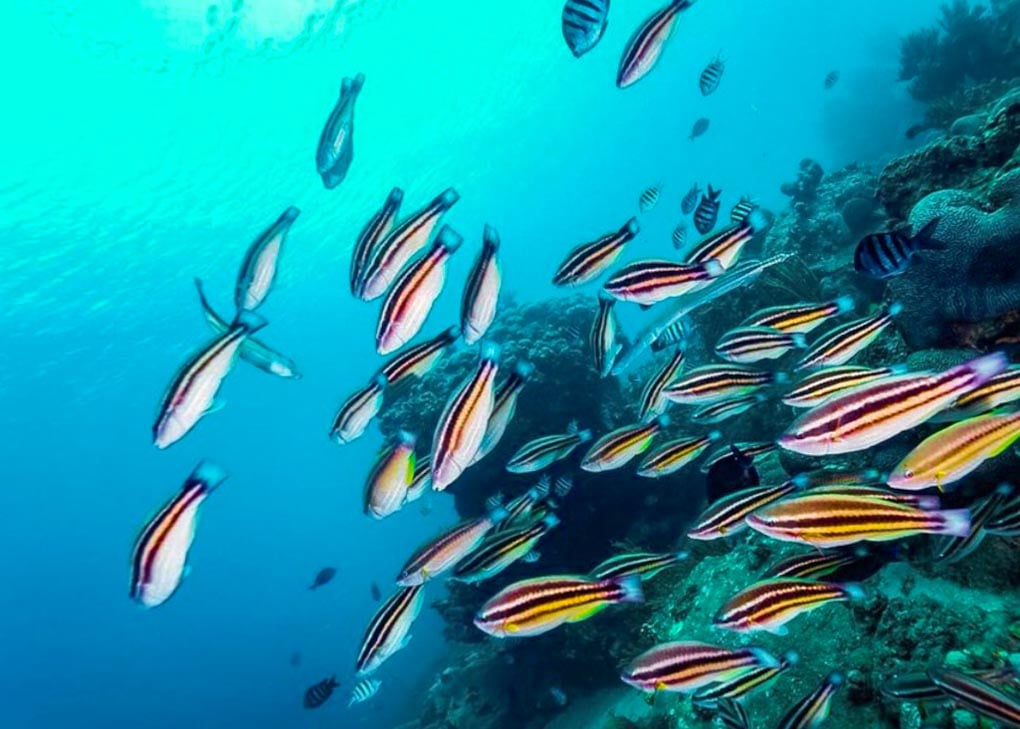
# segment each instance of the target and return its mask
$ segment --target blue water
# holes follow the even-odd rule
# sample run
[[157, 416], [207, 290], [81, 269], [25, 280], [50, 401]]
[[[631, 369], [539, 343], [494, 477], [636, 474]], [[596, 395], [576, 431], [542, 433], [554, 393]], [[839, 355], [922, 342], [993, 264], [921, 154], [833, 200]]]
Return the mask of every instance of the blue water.
[[[694, 180], [724, 189], [723, 212], [744, 192], [777, 209], [787, 204], [777, 190], [806, 155], [830, 169], [854, 160], [877, 161], [906, 149], [901, 133], [918, 115], [896, 78], [899, 36], [932, 20], [939, 4], [933, 1], [702, 0], [681, 22], [657, 69], [636, 87], [620, 92], [613, 83], [620, 52], [630, 32], [659, 1], [617, 2], [603, 43], [579, 62], [567, 52], [559, 32], [560, 2], [481, 3], [476, 0], [247, 1], [239, 10], [208, 0], [39, 2], [15, 0], [0, 7], [0, 62], [7, 71], [0, 162], [0, 427], [5, 477], [0, 500], [0, 703], [4, 727], [385, 727], [410, 719], [444, 657], [440, 620], [426, 607], [410, 646], [382, 668], [383, 690], [373, 704], [348, 712], [339, 697], [320, 713], [301, 708], [303, 689], [333, 672], [347, 682], [363, 628], [374, 610], [370, 581], [387, 586], [411, 549], [455, 519], [449, 500], [430, 494], [431, 514], [412, 508], [380, 523], [361, 515], [362, 481], [381, 442], [376, 432], [342, 449], [325, 437], [335, 409], [381, 362], [371, 346], [377, 307], [351, 300], [346, 283], [350, 249], [358, 230], [394, 184], [405, 188], [410, 210], [451, 184], [463, 197], [447, 219], [475, 248], [485, 221], [500, 229], [507, 291], [524, 301], [553, 296], [550, 277], [566, 248], [615, 227], [633, 214], [640, 190], [662, 180], [665, 196], [628, 256], [664, 255], [680, 197]], [[286, 245], [279, 284], [263, 311], [272, 324], [263, 338], [296, 359], [306, 378], [287, 382], [239, 365], [222, 389], [226, 407], [165, 453], [151, 447], [150, 429], [158, 397], [183, 357], [207, 338], [191, 278], [202, 277], [216, 306], [227, 310], [240, 258], [251, 239], [290, 203], [303, 209]], [[166, 605], [146, 612], [127, 600], [129, 551], [137, 530], [203, 456], [222, 464], [232, 477], [206, 504], [184, 585]], [[314, 146], [343, 76], [361, 72], [368, 78], [356, 109], [355, 162], [341, 187], [326, 192], [314, 170]], [[448, 288], [426, 325], [430, 334], [452, 323], [471, 252], [452, 260]], [[707, 100], [697, 91], [697, 74], [719, 52], [728, 63], [721, 87]], [[305, 588], [325, 563], [339, 567], [338, 579], [315, 594]], [[711, 117], [711, 130], [693, 144], [686, 137], [697, 116]], [[834, 67], [842, 72], [837, 88], [825, 93], [821, 79]], [[300, 668], [287, 663], [295, 649], [304, 656]]]

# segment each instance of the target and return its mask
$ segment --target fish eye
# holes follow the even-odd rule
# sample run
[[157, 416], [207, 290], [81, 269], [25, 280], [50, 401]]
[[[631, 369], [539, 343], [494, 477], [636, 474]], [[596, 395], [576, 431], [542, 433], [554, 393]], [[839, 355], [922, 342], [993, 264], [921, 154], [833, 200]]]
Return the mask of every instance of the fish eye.
[[908, 479], [913, 478], [915, 474], [912, 470], [907, 469], [903, 472], [903, 476]]

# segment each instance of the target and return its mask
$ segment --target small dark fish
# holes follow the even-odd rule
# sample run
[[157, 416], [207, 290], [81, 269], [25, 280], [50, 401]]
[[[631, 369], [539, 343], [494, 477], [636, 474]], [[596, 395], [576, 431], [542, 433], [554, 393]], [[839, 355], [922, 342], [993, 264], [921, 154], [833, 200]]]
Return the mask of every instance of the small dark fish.
[[370, 593], [373, 600], [377, 601], [381, 599], [382, 594], [380, 589], [377, 583], [373, 582], [370, 587]]
[[697, 183], [694, 183], [689, 190], [684, 196], [681, 201], [681, 212], [686, 215], [688, 215], [693, 212], [697, 204], [701, 191]]
[[672, 236], [672, 243], [675, 250], [680, 250], [685, 246], [687, 231], [687, 227], [685, 223], [679, 223], [673, 231]]
[[839, 80], [840, 76], [840, 72], [837, 70], [831, 70], [826, 76], [824, 80], [824, 88], [829, 89], [833, 88]]
[[609, 9], [609, 0], [567, 0], [562, 13], [562, 30], [564, 38], [569, 48], [575, 57], [580, 57], [596, 46], [606, 29]]
[[700, 75], [699, 80], [699, 88], [703, 96], [707, 96], [716, 91], [721, 81], [725, 68], [725, 64], [723, 60], [717, 57], [707, 65]]
[[313, 709], [321, 707], [331, 696], [333, 692], [339, 685], [333, 676], [317, 683], [306, 690], [304, 697], [304, 707], [308, 709]]
[[315, 577], [309, 589], [314, 590], [330, 582], [336, 576], [336, 569], [332, 567], [325, 567], [320, 570]]
[[660, 197], [663, 184], [659, 183], [644, 190], [639, 197], [639, 210], [646, 213], [655, 207]]
[[714, 228], [719, 214], [721, 190], [715, 190], [709, 184], [706, 194], [702, 196], [695, 211], [693, 216], [695, 228], [700, 234], [704, 235], [708, 233]]
[[321, 133], [316, 154], [316, 166], [326, 189], [333, 189], [343, 181], [353, 159], [353, 133], [354, 129], [353, 114], [356, 101], [365, 81], [364, 75], [360, 73], [353, 78], [343, 78], [339, 97]]
[[735, 446], [731, 446], [731, 455], [722, 459], [710, 468], [706, 477], [707, 485], [707, 500], [711, 503], [729, 494], [759, 485], [760, 481], [757, 471], [753, 465], [753, 459]]
[[291, 654], [289, 660], [289, 664], [293, 667], [300, 667], [302, 660], [301, 652], [296, 651]]
[[710, 125], [710, 119], [702, 117], [696, 120], [692, 128], [689, 138], [691, 141], [703, 135], [708, 129]]
[[731, 222], [736, 223], [742, 223], [758, 206], [750, 196], [743, 195], [731, 210]]
[[921, 250], [943, 250], [947, 247], [945, 243], [933, 238], [934, 232], [940, 221], [940, 216], [930, 221], [913, 236], [908, 236], [902, 231], [877, 233], [866, 236], [858, 243], [854, 256], [854, 266], [856, 271], [878, 279], [885, 279], [903, 274], [907, 269], [914, 254]]

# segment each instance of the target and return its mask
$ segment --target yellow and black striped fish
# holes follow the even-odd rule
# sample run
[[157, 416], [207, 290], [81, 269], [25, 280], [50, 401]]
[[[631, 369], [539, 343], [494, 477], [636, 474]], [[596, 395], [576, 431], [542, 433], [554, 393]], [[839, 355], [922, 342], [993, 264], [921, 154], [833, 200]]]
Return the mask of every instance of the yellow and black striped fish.
[[715, 626], [739, 632], [763, 630], [780, 635], [787, 633], [785, 624], [803, 613], [819, 608], [831, 602], [863, 599], [863, 592], [859, 586], [850, 584], [846, 585], [799, 578], [768, 578], [755, 583], [736, 594], [722, 606], [712, 620]]
[[670, 359], [660, 369], [655, 372], [645, 385], [640, 396], [637, 416], [639, 420], [644, 420], [651, 415], [656, 416], [664, 413], [668, 402], [662, 395], [663, 389], [677, 377], [685, 362], [685, 353], [682, 347], [677, 347]]
[[885, 307], [873, 316], [861, 318], [836, 327], [828, 331], [815, 341], [795, 367], [797, 371], [826, 366], [843, 365], [869, 345], [891, 324], [894, 317], [902, 311], [902, 306], [895, 303]]
[[385, 378], [387, 384], [392, 386], [412, 377], [421, 377], [428, 373], [448, 350], [460, 335], [460, 328], [451, 326], [432, 339], [410, 347], [396, 355], [380, 369], [378, 374]]
[[738, 699], [746, 695], [755, 689], [769, 684], [783, 672], [795, 665], [799, 660], [798, 654], [793, 651], [789, 651], [780, 658], [778, 665], [767, 665], [756, 667], [740, 673], [735, 676], [709, 685], [695, 692], [691, 699], [695, 706], [708, 707], [727, 699]]
[[743, 530], [747, 527], [746, 518], [758, 510], [776, 502], [795, 492], [798, 487], [789, 481], [777, 486], [756, 486], [729, 494], [717, 500], [706, 508], [687, 532], [688, 538], [700, 540], [711, 540], [725, 537]]
[[615, 430], [599, 438], [590, 448], [582, 460], [581, 467], [584, 471], [597, 472], [612, 470], [621, 467], [648, 448], [655, 437], [669, 422], [668, 416], [662, 415], [650, 421], [622, 427]]
[[624, 670], [621, 677], [624, 682], [647, 693], [662, 691], [691, 693], [708, 685], [766, 665], [778, 667], [779, 661], [765, 650], [754, 646], [734, 649], [697, 642], [670, 642], [657, 645], [632, 660]]

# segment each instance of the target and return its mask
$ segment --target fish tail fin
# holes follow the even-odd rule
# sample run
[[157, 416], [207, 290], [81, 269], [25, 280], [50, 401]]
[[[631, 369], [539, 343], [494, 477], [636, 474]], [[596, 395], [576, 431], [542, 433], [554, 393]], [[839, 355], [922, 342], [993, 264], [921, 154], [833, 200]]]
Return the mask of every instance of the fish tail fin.
[[435, 240], [434, 247], [438, 248], [440, 247], [444, 248], [451, 253], [457, 250], [463, 242], [463, 237], [448, 225], [444, 225], [440, 230]]
[[365, 75], [359, 72], [350, 80], [349, 89], [350, 92], [356, 94], [362, 89], [365, 81]]
[[501, 349], [499, 345], [491, 341], [486, 341], [481, 344], [480, 351], [480, 359], [497, 363], [500, 357]]
[[499, 249], [500, 239], [497, 231], [491, 224], [485, 224], [483, 231], [483, 247], [486, 251], [494, 252]]
[[771, 667], [776, 668], [780, 666], [780, 662], [775, 656], [765, 649], [757, 646], [753, 646], [747, 649], [755, 658], [759, 665], [766, 667]]
[[853, 297], [849, 295], [844, 295], [837, 298], [834, 302], [839, 314], [851, 312], [855, 307], [855, 301]]
[[898, 315], [903, 311], [903, 307], [902, 303], [898, 302], [893, 302], [888, 305], [886, 310], [889, 316], [893, 316], [894, 317]]
[[865, 598], [866, 594], [861, 585], [857, 583], [844, 583], [842, 586], [848, 600], [852, 602], [859, 602]]
[[897, 363], [899, 364], [892, 365], [887, 368], [890, 375], [898, 375], [907, 373], [910, 369], [906, 363]]
[[416, 444], [417, 437], [415, 434], [405, 430], [400, 430], [397, 435], [397, 442], [401, 445], [408, 447], [412, 447]]
[[943, 521], [938, 531], [939, 533], [958, 537], [965, 537], [969, 535], [971, 526], [970, 510], [966, 509], [951, 509], [940, 512]]
[[522, 379], [528, 379], [535, 369], [535, 366], [532, 362], [525, 360], [520, 360], [515, 366], [515, 373]]
[[785, 665], [790, 666], [796, 665], [799, 661], [799, 654], [795, 651], [792, 650], [787, 652], [783, 655], [781, 660]]
[[502, 521], [507, 518], [508, 514], [507, 510], [502, 504], [497, 502], [495, 505], [488, 509], [487, 518], [494, 524]]
[[387, 197], [386, 204], [389, 207], [399, 207], [403, 200], [404, 192], [401, 187], [393, 187], [391, 191]]
[[941, 216], [936, 216], [913, 235], [911, 239], [911, 245], [916, 250], [944, 250], [949, 246], [944, 242], [934, 237], [935, 231], [941, 220]]
[[674, 557], [678, 563], [679, 562], [684, 561], [690, 558], [690, 552], [686, 550], [682, 550], [674, 553]]
[[966, 363], [964, 366], [972, 370], [977, 376], [979, 381], [974, 386], [976, 387], [1004, 371], [1007, 367], [1009, 363], [1005, 355], [1001, 352], [995, 352], [977, 358]]
[[790, 375], [784, 372], [777, 372], [773, 374], [773, 384], [786, 384], [790, 382]]
[[722, 275], [726, 271], [719, 259], [713, 258], [705, 262], [703, 266], [707, 274], [712, 278], [716, 278]]
[[284, 223], [291, 223], [299, 216], [301, 211], [298, 207], [291, 205], [281, 214], [279, 222]]
[[247, 336], [265, 327], [268, 323], [266, 319], [253, 311], [243, 310], [236, 315], [233, 326], [244, 330]]
[[750, 212], [744, 220], [744, 223], [755, 233], [765, 229], [768, 225], [768, 218], [760, 208], [756, 207]]
[[193, 470], [188, 480], [187, 484], [198, 482], [203, 484], [207, 491], [212, 491], [228, 478], [228, 473], [221, 467], [209, 461], [203, 460]]
[[453, 187], [448, 188], [436, 198], [435, 204], [445, 211], [451, 207], [460, 199], [460, 195]]
[[722, 437], [721, 431], [717, 430], [712, 430], [707, 436], [708, 440], [712, 442], [719, 441]]
[[631, 237], [636, 236], [640, 231], [640, 225], [636, 217], [631, 217], [624, 225], [621, 229], [620, 233], [625, 233]]
[[621, 594], [616, 601], [625, 603], [644, 602], [644, 596], [641, 583], [641, 579], [639, 575], [628, 575], [612, 580], [621, 590]]
[[671, 418], [667, 414], [663, 414], [658, 416], [655, 420], [660, 428], [664, 428], [668, 426], [671, 422]]
[[803, 333], [798, 332], [791, 335], [791, 341], [794, 347], [798, 349], [803, 349], [807, 347], [808, 343], [806, 335]]
[[560, 518], [554, 513], [549, 513], [541, 520], [548, 530], [560, 524]]

